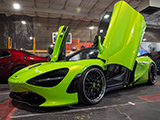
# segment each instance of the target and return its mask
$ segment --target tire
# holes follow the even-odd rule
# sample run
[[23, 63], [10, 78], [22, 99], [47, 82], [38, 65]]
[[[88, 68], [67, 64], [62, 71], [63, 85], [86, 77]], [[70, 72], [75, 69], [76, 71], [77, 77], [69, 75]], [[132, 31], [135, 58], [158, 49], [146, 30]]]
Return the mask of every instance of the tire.
[[160, 58], [156, 59], [154, 62], [156, 63], [157, 69], [157, 74], [160, 75]]
[[23, 68], [27, 66], [24, 65], [19, 65], [14, 68], [13, 69], [11, 73], [11, 75]]
[[101, 69], [94, 67], [92, 67], [85, 70], [80, 79], [78, 85], [78, 94], [79, 102], [83, 103], [84, 104], [96, 104], [100, 102], [104, 95], [106, 90], [106, 80], [104, 74]]
[[151, 63], [149, 67], [148, 80], [147, 84], [148, 83], [150, 85], [154, 85], [157, 80], [157, 73], [155, 65], [152, 63]]

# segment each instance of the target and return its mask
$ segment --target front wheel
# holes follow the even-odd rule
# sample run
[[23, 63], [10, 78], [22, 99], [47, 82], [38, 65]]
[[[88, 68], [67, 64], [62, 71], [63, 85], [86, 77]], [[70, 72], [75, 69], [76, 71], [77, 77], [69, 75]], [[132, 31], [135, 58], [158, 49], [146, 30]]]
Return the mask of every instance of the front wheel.
[[151, 63], [149, 67], [148, 81], [147, 83], [151, 85], [154, 85], [157, 80], [157, 73], [155, 65], [152, 63]]
[[93, 68], [90, 68], [86, 70], [85, 71], [82, 75], [79, 81], [78, 88], [78, 94], [79, 100], [81, 103], [88, 104], [96, 104], [100, 102], [104, 95], [106, 90], [106, 81], [103, 71], [100, 69], [95, 67], [91, 67]]

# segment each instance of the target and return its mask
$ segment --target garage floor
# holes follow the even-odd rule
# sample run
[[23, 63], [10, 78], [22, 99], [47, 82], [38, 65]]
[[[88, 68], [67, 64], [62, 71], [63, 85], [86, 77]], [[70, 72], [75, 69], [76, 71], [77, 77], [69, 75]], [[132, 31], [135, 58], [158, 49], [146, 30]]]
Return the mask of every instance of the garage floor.
[[156, 120], [160, 119], [160, 115], [159, 117], [160, 111], [160, 77], [159, 75], [156, 85], [140, 85], [118, 90], [112, 92], [106, 93], [104, 97], [100, 103], [96, 105], [92, 105], [88, 106], [80, 104], [75, 105], [71, 106], [56, 108], [34, 108], [27, 105], [18, 103], [13, 101], [9, 98], [9, 94], [10, 90], [8, 84], [0, 84], [0, 120], [12, 120], [10, 119], [19, 120], [31, 120], [35, 119], [40, 120], [89, 120]]

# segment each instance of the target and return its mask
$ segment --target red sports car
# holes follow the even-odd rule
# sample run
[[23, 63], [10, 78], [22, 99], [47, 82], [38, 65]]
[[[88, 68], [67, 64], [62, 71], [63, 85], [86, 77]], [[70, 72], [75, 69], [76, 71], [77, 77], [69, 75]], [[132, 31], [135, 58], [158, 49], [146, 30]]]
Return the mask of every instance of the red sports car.
[[8, 79], [8, 77], [14, 73], [22, 68], [26, 67], [26, 66], [34, 64], [40, 62], [46, 62], [47, 60], [47, 58], [45, 57], [40, 57], [26, 51], [21, 50], [9, 49], [0, 49], [0, 80], [4, 80]]

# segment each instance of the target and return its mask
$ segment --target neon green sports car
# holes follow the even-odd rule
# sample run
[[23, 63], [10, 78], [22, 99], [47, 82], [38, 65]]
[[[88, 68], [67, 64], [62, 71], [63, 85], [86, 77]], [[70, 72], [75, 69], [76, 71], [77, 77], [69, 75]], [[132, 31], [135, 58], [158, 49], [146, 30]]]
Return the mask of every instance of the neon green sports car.
[[[106, 13], [103, 17], [98, 30], [98, 35], [95, 39], [94, 44], [98, 47], [98, 51], [96, 48], [90, 48], [78, 51], [66, 57], [64, 57], [63, 47], [66, 39], [69, 32], [69, 27], [61, 26], [59, 29], [53, 53], [51, 55], [51, 62], [40, 63], [29, 66], [17, 72], [10, 77], [8, 81], [11, 89], [10, 97], [15, 100], [26, 103], [32, 106], [38, 106], [42, 107], [51, 106], [63, 106], [75, 104], [79, 102], [86, 104], [96, 104], [101, 101], [106, 91], [108, 91], [121, 88], [144, 83], [154, 84], [156, 81], [156, 66], [154, 62], [147, 56], [141, 57], [137, 57], [137, 55], [140, 44], [146, 25], [143, 16], [136, 11], [125, 2], [124, 1], [120, 1], [116, 3], [112, 13]], [[100, 42], [103, 41], [103, 44]]]

